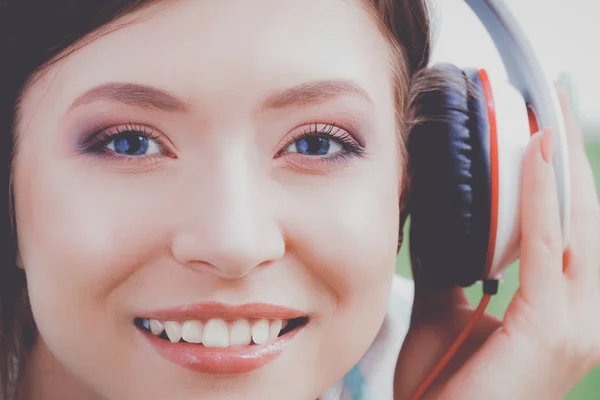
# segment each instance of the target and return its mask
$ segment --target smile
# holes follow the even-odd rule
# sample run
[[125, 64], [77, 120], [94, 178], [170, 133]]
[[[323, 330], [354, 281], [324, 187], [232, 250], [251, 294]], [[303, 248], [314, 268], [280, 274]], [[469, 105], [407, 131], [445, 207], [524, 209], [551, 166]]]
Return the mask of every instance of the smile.
[[309, 317], [300, 311], [263, 304], [253, 304], [241, 306], [229, 306], [219, 303], [204, 303], [199, 305], [182, 307], [156, 312], [144, 317], [135, 318], [135, 325], [160, 355], [168, 360], [195, 372], [213, 374], [241, 374], [250, 372], [273, 360], [282, 352], [297, 333], [308, 324]]

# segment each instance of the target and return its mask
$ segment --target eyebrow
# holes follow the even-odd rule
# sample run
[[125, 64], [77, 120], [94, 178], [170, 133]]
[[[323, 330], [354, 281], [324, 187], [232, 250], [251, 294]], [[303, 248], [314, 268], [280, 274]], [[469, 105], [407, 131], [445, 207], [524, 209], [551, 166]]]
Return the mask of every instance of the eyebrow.
[[69, 108], [69, 110], [81, 105], [103, 100], [108, 100], [120, 102], [129, 105], [147, 109], [154, 109], [169, 112], [189, 112], [191, 108], [186, 102], [167, 92], [150, 86], [132, 83], [105, 83], [89, 90], [78, 97]]
[[299, 106], [323, 102], [338, 97], [346, 95], [356, 95], [373, 104], [372, 99], [365, 90], [358, 85], [351, 81], [345, 80], [322, 80], [320, 81], [308, 82], [270, 95], [263, 104], [263, 109], [279, 109], [297, 105]]
[[[103, 100], [116, 101], [132, 106], [148, 109], [154, 109], [167, 112], [189, 112], [192, 108], [187, 102], [163, 90], [151, 86], [133, 83], [106, 83], [88, 90], [77, 98], [68, 109], [70, 110], [81, 105]], [[371, 98], [366, 91], [354, 82], [346, 80], [321, 80], [301, 84], [269, 95], [262, 105], [262, 110], [273, 109], [280, 109], [295, 106], [303, 106], [322, 102], [346, 95], [358, 96], [367, 101], [373, 103]]]

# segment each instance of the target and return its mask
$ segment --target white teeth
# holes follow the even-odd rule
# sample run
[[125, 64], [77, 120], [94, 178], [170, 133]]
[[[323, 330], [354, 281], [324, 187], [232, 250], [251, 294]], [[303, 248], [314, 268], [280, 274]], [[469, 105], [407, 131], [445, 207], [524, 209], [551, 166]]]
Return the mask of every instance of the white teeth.
[[151, 318], [150, 323], [150, 329], [153, 335], [158, 336], [160, 336], [164, 330], [164, 325], [159, 321]]
[[279, 319], [278, 320], [274, 320], [270, 322], [269, 329], [269, 340], [271, 340], [276, 339], [281, 331], [283, 323], [283, 321]]
[[205, 347], [216, 347], [223, 348], [229, 346], [229, 330], [226, 323], [223, 319], [211, 319], [205, 324], [204, 330], [203, 343]]
[[249, 345], [251, 342], [251, 330], [249, 322], [246, 320], [236, 320], [232, 325], [230, 331], [230, 346]]
[[202, 322], [198, 321], [185, 321], [182, 326], [181, 335], [182, 339], [189, 343], [202, 343], [203, 337], [203, 326]]
[[269, 338], [269, 321], [266, 319], [260, 319], [254, 323], [251, 330], [253, 342], [259, 345], [267, 342]]
[[256, 320], [252, 323], [245, 319], [228, 322], [217, 317], [206, 322], [198, 320], [190, 320], [183, 322], [169, 321], [163, 322], [153, 319], [144, 319], [144, 328], [156, 336], [161, 336], [164, 331], [171, 342], [176, 343], [183, 339], [186, 343], [202, 344], [206, 347], [219, 348], [225, 348], [231, 346], [246, 346], [253, 343], [261, 345], [276, 339], [290, 321], [281, 319], [269, 320], [265, 318]]
[[172, 343], [178, 343], [181, 338], [181, 325], [177, 322], [176, 322], [169, 321], [164, 323], [164, 327], [167, 335], [169, 339]]

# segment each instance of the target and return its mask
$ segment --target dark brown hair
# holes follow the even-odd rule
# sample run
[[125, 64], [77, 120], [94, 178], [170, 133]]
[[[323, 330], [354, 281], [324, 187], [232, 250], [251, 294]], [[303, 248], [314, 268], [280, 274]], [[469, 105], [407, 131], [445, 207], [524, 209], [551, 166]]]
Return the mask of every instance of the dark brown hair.
[[[23, 271], [16, 266], [16, 239], [14, 213], [12, 209], [11, 170], [12, 155], [15, 149], [14, 132], [18, 124], [20, 96], [39, 72], [103, 32], [102, 28], [121, 17], [158, 2], [158, 0], [4, 0], [0, 2], [0, 52], [2, 59], [0, 66], [0, 185], [6, 189], [4, 197], [6, 201], [0, 227], [3, 233], [0, 256], [4, 258], [0, 265], [0, 399], [15, 399], [28, 352], [37, 336], [27, 296], [26, 283]], [[365, 4], [390, 45], [391, 63], [395, 77], [399, 147], [404, 166], [406, 166], [406, 142], [410, 121], [414, 117], [409, 108], [410, 100], [414, 95], [412, 88], [423, 89], [424, 76], [422, 72], [429, 62], [430, 42], [430, 23], [426, 0], [367, 0]], [[401, 209], [404, 209], [405, 198], [401, 198]], [[409, 183], [408, 176], [402, 182]]]

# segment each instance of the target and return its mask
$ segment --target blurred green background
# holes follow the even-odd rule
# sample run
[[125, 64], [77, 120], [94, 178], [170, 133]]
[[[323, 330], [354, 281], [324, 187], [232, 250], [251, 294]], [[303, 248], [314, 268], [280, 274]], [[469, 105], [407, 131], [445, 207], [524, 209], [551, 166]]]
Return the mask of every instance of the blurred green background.
[[[506, 270], [505, 280], [501, 285], [498, 294], [493, 297], [488, 307], [487, 311], [497, 316], [502, 317], [511, 299], [517, 290], [518, 284], [518, 262]], [[598, 366], [576, 387], [575, 387], [565, 399], [568, 400], [589, 400], [600, 399], [600, 366]], [[600, 139], [596, 140], [589, 139], [586, 144], [586, 149], [594, 174], [596, 181], [596, 186], [599, 191], [600, 197]], [[410, 266], [408, 255], [408, 245], [406, 242], [400, 252], [397, 264], [397, 273], [411, 278]], [[481, 293], [482, 289], [481, 285], [475, 285], [467, 289], [467, 293], [471, 301], [474, 305], [478, 304], [481, 297]], [[407, 230], [404, 237], [408, 238]], [[591, 318], [597, 318], [597, 316], [591, 316]], [[596, 136], [600, 137], [600, 133]]]

